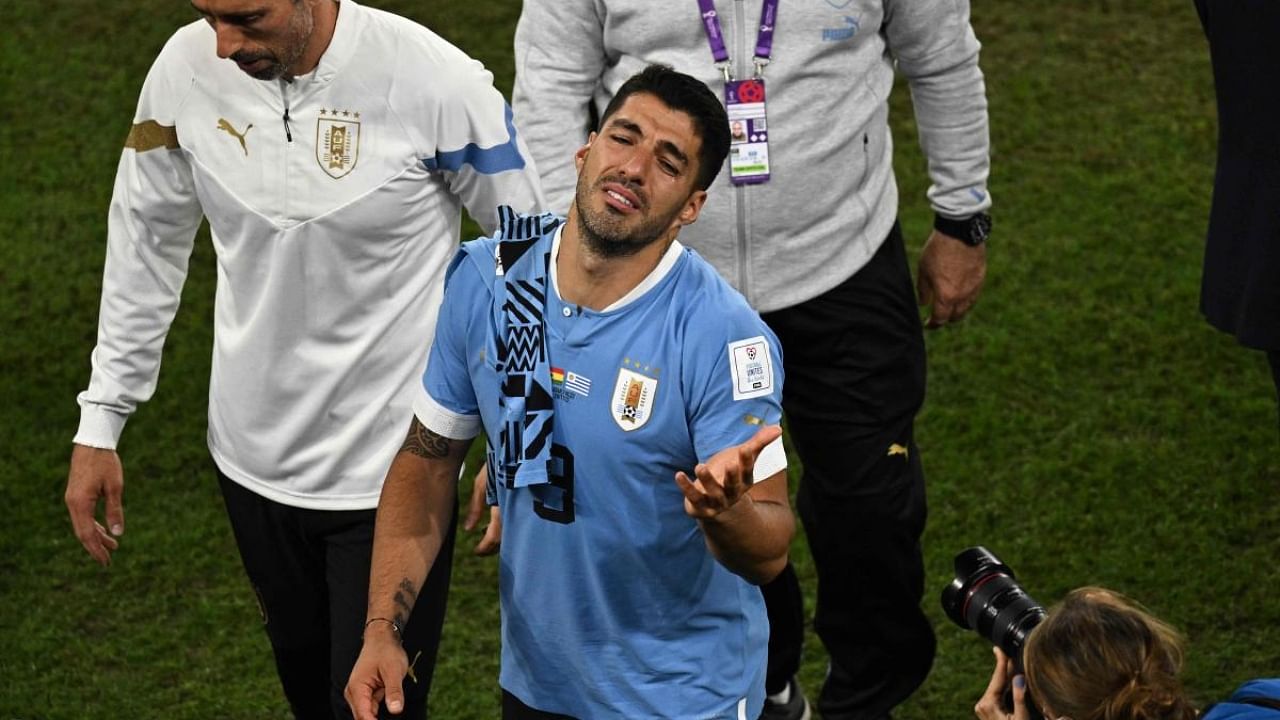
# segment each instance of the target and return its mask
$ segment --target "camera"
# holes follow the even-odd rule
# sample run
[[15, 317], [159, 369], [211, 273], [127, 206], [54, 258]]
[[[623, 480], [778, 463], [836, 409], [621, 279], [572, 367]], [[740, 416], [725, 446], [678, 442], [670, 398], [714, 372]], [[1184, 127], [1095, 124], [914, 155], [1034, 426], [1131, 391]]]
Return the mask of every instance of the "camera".
[[[1028, 635], [1048, 614], [1019, 584], [1012, 570], [984, 546], [976, 546], [961, 551], [954, 559], [955, 578], [942, 592], [941, 600], [944, 611], [953, 622], [962, 628], [975, 631], [1014, 660], [1016, 672], [1023, 673], [1023, 651]], [[1007, 711], [1012, 711], [1011, 691], [1007, 688], [1002, 703]], [[1034, 704], [1028, 701], [1028, 709], [1034, 718], [1041, 717]]]
[[999, 648], [1021, 668], [1022, 652], [1028, 633], [1046, 617], [1046, 612], [1018, 583], [1012, 570], [984, 547], [977, 546], [961, 551], [954, 559], [955, 578], [942, 592], [942, 606], [948, 617], [961, 628], [973, 630]]

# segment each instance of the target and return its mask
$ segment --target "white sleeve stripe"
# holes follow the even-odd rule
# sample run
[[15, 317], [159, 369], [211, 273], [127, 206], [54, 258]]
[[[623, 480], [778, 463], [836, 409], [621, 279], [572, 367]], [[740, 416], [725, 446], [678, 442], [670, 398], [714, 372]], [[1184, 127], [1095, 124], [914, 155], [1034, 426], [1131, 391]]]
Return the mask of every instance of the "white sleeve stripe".
[[753, 478], [758, 481], [767, 479], [778, 472], [786, 469], [788, 464], [782, 439], [780, 436], [761, 450], [753, 470]]
[[481, 428], [481, 421], [479, 415], [462, 415], [449, 410], [438, 403], [424, 390], [414, 399], [413, 410], [415, 415], [426, 428], [447, 438], [458, 440], [468, 440], [477, 436]]

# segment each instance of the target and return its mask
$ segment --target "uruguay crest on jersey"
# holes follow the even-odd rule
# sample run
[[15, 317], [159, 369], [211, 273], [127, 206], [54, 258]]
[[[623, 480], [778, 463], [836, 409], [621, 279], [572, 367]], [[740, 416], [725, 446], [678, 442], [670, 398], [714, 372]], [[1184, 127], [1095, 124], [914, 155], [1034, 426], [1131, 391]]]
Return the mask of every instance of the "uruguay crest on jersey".
[[650, 418], [658, 380], [624, 367], [620, 368], [612, 397], [611, 414], [616, 424], [624, 431], [631, 431], [642, 427]]
[[322, 115], [317, 121], [316, 158], [324, 173], [337, 180], [350, 172], [358, 161], [361, 125], [358, 112], [334, 109], [322, 111]]

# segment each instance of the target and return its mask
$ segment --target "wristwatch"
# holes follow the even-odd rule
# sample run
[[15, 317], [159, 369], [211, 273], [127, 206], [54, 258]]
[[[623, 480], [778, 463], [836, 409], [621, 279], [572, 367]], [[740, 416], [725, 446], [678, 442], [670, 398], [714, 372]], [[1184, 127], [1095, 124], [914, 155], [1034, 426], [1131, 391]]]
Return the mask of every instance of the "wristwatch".
[[952, 219], [935, 214], [934, 226], [935, 230], [959, 240], [970, 247], [975, 247], [984, 243], [989, 236], [992, 226], [992, 217], [983, 211], [964, 219]]

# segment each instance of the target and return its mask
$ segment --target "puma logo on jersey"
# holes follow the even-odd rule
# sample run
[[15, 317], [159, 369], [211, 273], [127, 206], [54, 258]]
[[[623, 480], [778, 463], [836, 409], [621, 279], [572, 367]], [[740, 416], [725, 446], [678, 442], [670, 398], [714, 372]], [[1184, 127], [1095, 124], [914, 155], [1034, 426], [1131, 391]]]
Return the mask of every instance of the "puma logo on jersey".
[[416, 684], [418, 683], [414, 668], [423, 651], [419, 650], [415, 655], [411, 663], [410, 662], [406, 672], [408, 677]]
[[900, 444], [894, 443], [888, 448], [887, 456], [891, 456], [900, 455], [906, 458], [909, 456], [908, 448]]
[[247, 149], [245, 135], [252, 129], [253, 125], [249, 124], [243, 133], [238, 131], [224, 118], [219, 118], [217, 128], [226, 132], [236, 138], [239, 142], [246, 156], [247, 156]]

